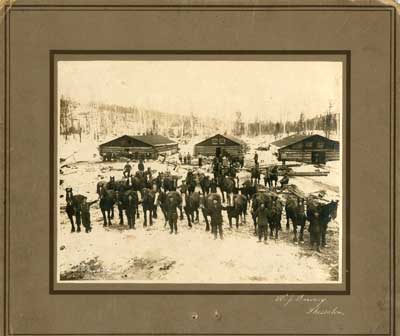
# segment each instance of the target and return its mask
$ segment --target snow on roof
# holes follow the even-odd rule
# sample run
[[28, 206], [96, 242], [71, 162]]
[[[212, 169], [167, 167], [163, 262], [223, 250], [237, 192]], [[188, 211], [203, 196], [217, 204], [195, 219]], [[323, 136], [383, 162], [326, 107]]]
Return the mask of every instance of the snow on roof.
[[166, 137], [159, 135], [136, 135], [134, 136], [130, 136], [130, 137], [143, 142], [145, 143], [153, 146], [171, 144], [177, 144], [176, 142]]
[[332, 140], [326, 137], [322, 136], [318, 134], [309, 134], [307, 135], [296, 134], [289, 136], [271, 143], [271, 145], [272, 145], [278, 148], [282, 148], [302, 141], [309, 138], [314, 137], [322, 138], [335, 143], [338, 143], [338, 141]]
[[270, 144], [276, 147], [285, 147], [296, 143], [311, 137], [315, 135], [305, 135], [295, 134], [290, 136], [289, 136], [279, 140], [273, 142]]
[[203, 140], [196, 145], [198, 145], [212, 138], [219, 136], [219, 137], [223, 137], [236, 143], [239, 145], [245, 146], [247, 144], [244, 141], [233, 136], [224, 134], [217, 133]]

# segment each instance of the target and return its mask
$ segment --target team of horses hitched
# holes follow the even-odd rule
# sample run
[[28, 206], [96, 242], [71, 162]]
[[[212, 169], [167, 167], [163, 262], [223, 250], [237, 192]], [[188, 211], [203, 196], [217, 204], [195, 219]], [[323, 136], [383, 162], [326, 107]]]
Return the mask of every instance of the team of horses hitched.
[[[242, 160], [225, 157], [213, 157], [210, 168], [213, 174], [208, 175], [199, 169], [189, 168], [185, 177], [181, 180], [169, 171], [159, 172], [156, 177], [150, 166], [145, 169], [145, 160], [139, 160], [137, 171], [133, 173], [133, 163], [129, 159], [124, 165], [123, 174], [119, 180], [110, 175], [108, 181], [99, 181], [95, 187], [99, 198], [88, 203], [87, 197], [80, 194], [73, 194], [73, 188], [66, 188], [66, 212], [71, 223], [71, 232], [80, 232], [81, 223], [88, 234], [92, 230], [89, 207], [98, 201], [102, 215], [104, 228], [113, 224], [115, 206], [119, 217], [119, 225], [125, 225], [124, 216], [129, 229], [136, 229], [136, 219], [140, 218], [139, 209], [141, 204], [143, 219], [143, 227], [153, 226], [153, 218], [157, 218], [157, 209], [160, 208], [165, 220], [164, 226], [169, 225], [171, 235], [178, 232], [178, 220], [183, 221], [185, 212], [188, 227], [200, 222], [199, 215], [200, 210], [204, 219], [206, 231], [211, 231], [214, 239], [223, 238], [223, 219], [222, 212], [226, 211], [229, 222], [229, 229], [233, 229], [233, 222], [237, 229], [246, 223], [246, 215], [250, 212], [254, 227], [254, 235], [258, 237], [258, 242], [267, 242], [269, 237], [276, 240], [282, 228], [281, 223], [286, 216], [286, 230], [290, 231], [290, 222], [292, 223], [294, 243], [304, 242], [304, 232], [307, 221], [310, 235], [310, 247], [320, 253], [320, 247], [326, 245], [326, 234], [328, 223], [337, 216], [338, 200], [325, 200], [323, 193], [304, 196], [296, 185], [289, 183], [290, 176], [288, 167], [284, 164], [260, 168], [256, 153], [250, 172], [252, 177], [239, 184], [238, 172], [244, 169]], [[75, 230], [74, 217], [77, 228]], [[182, 161], [182, 155], [178, 158]], [[262, 178], [264, 183], [260, 184]]]

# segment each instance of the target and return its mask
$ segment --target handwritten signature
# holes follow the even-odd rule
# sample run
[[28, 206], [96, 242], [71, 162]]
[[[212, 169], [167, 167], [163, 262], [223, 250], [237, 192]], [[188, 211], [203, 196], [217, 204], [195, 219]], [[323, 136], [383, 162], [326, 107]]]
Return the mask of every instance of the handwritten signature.
[[296, 304], [301, 306], [305, 308], [305, 313], [308, 314], [324, 316], [325, 315], [346, 315], [336, 306], [331, 305], [326, 297], [315, 297], [303, 295], [291, 295], [287, 294], [285, 295], [280, 295], [275, 297], [274, 302], [281, 304], [285, 307]]

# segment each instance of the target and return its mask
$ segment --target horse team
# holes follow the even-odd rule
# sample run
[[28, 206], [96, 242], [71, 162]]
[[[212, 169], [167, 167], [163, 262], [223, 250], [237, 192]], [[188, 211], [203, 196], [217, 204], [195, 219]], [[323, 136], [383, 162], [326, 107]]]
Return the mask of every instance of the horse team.
[[[150, 169], [137, 171], [133, 176], [129, 174], [118, 181], [112, 175], [109, 180], [97, 182], [96, 191], [99, 197], [97, 201], [87, 202], [87, 198], [82, 195], [74, 195], [71, 188], [66, 189], [66, 211], [71, 223], [71, 232], [75, 232], [74, 217], [75, 217], [78, 233], [82, 223], [87, 233], [91, 231], [90, 217], [90, 205], [98, 201], [102, 215], [104, 227], [111, 226], [114, 218], [114, 207], [118, 209], [119, 224], [124, 225], [125, 216], [129, 229], [135, 229], [136, 219], [140, 217], [139, 207], [141, 207], [144, 218], [143, 223], [144, 227], [153, 225], [153, 218], [157, 218], [157, 209], [160, 208], [165, 220], [165, 225], [169, 225], [171, 233], [178, 233], [178, 218], [183, 221], [185, 212], [188, 227], [192, 227], [194, 222], [199, 222], [199, 214], [201, 210], [205, 223], [205, 229], [212, 232], [216, 239], [218, 231], [222, 239], [222, 211], [226, 211], [231, 229], [234, 223], [237, 229], [241, 222], [246, 222], [246, 216], [249, 208], [254, 226], [254, 234], [258, 235], [259, 241], [267, 241], [268, 237], [277, 239], [281, 228], [282, 216], [285, 211], [286, 223], [286, 229], [289, 230], [291, 221], [293, 228], [293, 240], [303, 242], [306, 223], [309, 222], [310, 242], [311, 246], [319, 252], [321, 246], [325, 246], [327, 226], [332, 219], [336, 218], [338, 201], [323, 202], [317, 197], [304, 198], [289, 194], [284, 201], [278, 193], [283, 190], [286, 184], [277, 187], [277, 170], [271, 170], [265, 174], [265, 187], [258, 184], [260, 178], [257, 165], [251, 172], [251, 179], [238, 186], [235, 172], [231, 169], [224, 173], [218, 174], [211, 178], [203, 173], [189, 171], [179, 187], [178, 178], [168, 173], [160, 173], [154, 179]], [[223, 205], [227, 199], [227, 206]], [[196, 191], [199, 186], [201, 191]]]

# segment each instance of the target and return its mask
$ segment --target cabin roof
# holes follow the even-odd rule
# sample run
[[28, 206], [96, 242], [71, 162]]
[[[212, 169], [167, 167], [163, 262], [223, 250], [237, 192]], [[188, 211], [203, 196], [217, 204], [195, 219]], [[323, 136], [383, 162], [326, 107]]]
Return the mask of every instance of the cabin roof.
[[152, 146], [173, 145], [174, 145], [178, 144], [174, 141], [166, 137], [159, 135], [124, 135], [107, 142], [100, 145], [101, 146], [103, 146], [108, 145], [117, 141], [124, 138], [129, 138], [133, 140], [135, 140], [147, 145]]
[[324, 140], [333, 142], [338, 143], [337, 141], [329, 139], [329, 138], [316, 134], [303, 135], [301, 134], [295, 134], [276, 141], [271, 143], [271, 145], [272, 145], [279, 148], [283, 148], [297, 143], [313, 137], [318, 137], [324, 139]]
[[242, 146], [246, 145], [246, 143], [240, 139], [237, 138], [233, 136], [224, 134], [222, 134], [218, 133], [214, 135], [205, 139], [195, 145], [200, 145], [204, 143], [213, 138], [218, 137], [222, 137], [227, 139], [237, 144], [238, 145]]
[[164, 136], [158, 135], [139, 135], [135, 136], [130, 136], [130, 137], [143, 142], [150, 145], [154, 146], [161, 145], [173, 144], [177, 144], [176, 142]]

